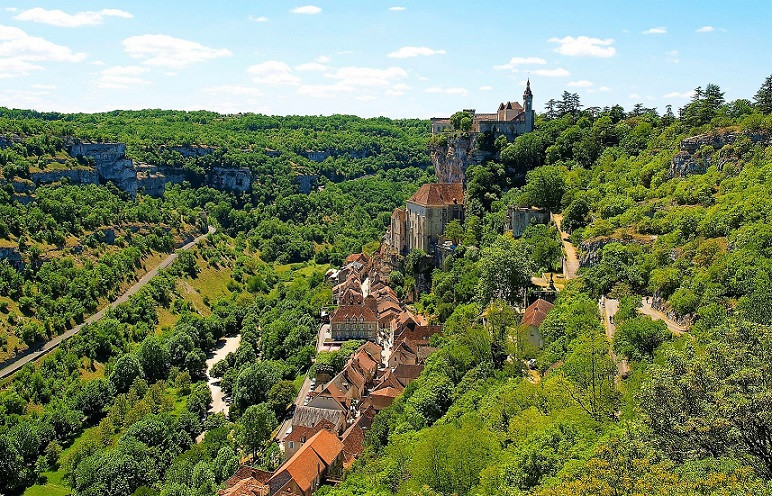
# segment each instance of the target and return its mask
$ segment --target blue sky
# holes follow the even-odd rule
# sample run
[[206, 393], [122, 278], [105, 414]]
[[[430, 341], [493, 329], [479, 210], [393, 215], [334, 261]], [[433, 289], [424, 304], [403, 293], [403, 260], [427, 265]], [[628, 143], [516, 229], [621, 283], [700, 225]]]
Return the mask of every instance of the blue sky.
[[578, 92], [585, 107], [621, 104], [627, 108], [638, 102], [664, 110], [664, 105], [683, 106], [696, 86], [718, 83], [728, 99], [751, 98], [766, 77], [772, 73], [772, 0], [698, 1], [461, 1], [281, 0], [263, 1], [87, 0], [47, 1], [3, 0], [0, 9], [0, 106], [74, 112], [151, 108], [280, 114], [354, 114], [362, 116], [425, 117], [447, 115], [463, 107], [493, 112], [500, 101], [521, 100], [526, 78], [531, 78], [535, 106], [540, 112], [548, 98], [559, 98], [563, 90]]

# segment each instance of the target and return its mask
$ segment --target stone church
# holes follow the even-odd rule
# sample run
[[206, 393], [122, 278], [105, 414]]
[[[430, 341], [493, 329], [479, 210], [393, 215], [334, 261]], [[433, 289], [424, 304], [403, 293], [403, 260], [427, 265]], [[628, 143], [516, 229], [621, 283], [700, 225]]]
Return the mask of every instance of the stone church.
[[[473, 109], [464, 110], [473, 116], [473, 120], [471, 132], [476, 133], [490, 132], [495, 137], [503, 135], [511, 142], [518, 136], [534, 130], [534, 123], [533, 96], [530, 85], [530, 80], [528, 80], [523, 96], [523, 103], [509, 101], [505, 103], [501, 103], [496, 113], [485, 113], [479, 114]], [[431, 128], [433, 134], [453, 131], [453, 127], [449, 118], [431, 118]]]
[[386, 241], [392, 251], [404, 255], [414, 249], [421, 250], [429, 254], [433, 253], [445, 230], [445, 226], [453, 219], [463, 220], [464, 204], [464, 188], [462, 183], [448, 183], [446, 184], [424, 184], [406, 203], [405, 208], [396, 208], [392, 215], [390, 225], [387, 231]]

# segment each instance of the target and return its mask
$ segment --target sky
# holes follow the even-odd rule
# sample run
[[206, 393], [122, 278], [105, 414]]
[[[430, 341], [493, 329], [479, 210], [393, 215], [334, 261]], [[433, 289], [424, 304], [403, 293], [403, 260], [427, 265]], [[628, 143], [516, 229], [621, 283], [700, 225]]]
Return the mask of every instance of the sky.
[[385, 116], [395, 118], [445, 116], [465, 107], [493, 113], [501, 101], [521, 101], [526, 80], [530, 78], [537, 112], [551, 98], [559, 99], [563, 91], [579, 93], [583, 106], [623, 105], [627, 109], [638, 103], [664, 111], [665, 105], [684, 106], [697, 86], [718, 83], [728, 99], [752, 98], [772, 69], [772, 0], [565, 1], [347, 0], [108, 0], [1, 0], [0, 5], [0, 106], [48, 111], [85, 112], [150, 108], [309, 115], [354, 114], [364, 117]]

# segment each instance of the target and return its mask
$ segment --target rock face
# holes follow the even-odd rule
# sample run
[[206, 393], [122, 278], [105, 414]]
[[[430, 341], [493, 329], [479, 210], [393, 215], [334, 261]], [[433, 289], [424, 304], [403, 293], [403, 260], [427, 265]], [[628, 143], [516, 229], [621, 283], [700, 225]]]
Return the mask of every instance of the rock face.
[[[241, 192], [250, 190], [252, 177], [248, 168], [236, 168], [214, 167], [202, 178], [195, 177], [183, 169], [142, 164], [136, 164], [125, 156], [126, 146], [120, 143], [74, 143], [70, 148], [69, 152], [73, 157], [91, 159], [95, 165], [98, 182], [113, 182], [120, 189], [134, 195], [140, 190], [151, 196], [159, 196], [163, 194], [166, 184], [179, 184], [187, 180], [196, 186], [205, 185], [220, 190]], [[181, 146], [170, 148], [187, 157], [198, 157], [213, 153], [214, 148], [194, 146]], [[71, 181], [80, 184], [86, 184], [76, 181]]]
[[20, 252], [15, 248], [0, 248], [0, 260], [5, 260], [12, 266], [18, 268], [23, 268], [23, 264]]
[[318, 187], [318, 176], [311, 174], [299, 174], [295, 176], [295, 180], [298, 185], [299, 189], [302, 194], [308, 194], [312, 191]]
[[[99, 184], [99, 175], [96, 169], [64, 169], [62, 170], [56, 170], [33, 173], [30, 174], [30, 178], [36, 187], [41, 184], [47, 184], [61, 181], [65, 179], [71, 184]], [[27, 185], [23, 192], [29, 192], [33, 189]], [[16, 188], [16, 181], [14, 185]], [[22, 192], [20, 189], [18, 192]]]
[[579, 252], [579, 259], [580, 267], [587, 267], [595, 265], [600, 261], [602, 248], [611, 243], [619, 243], [625, 245], [636, 244], [643, 245], [647, 245], [656, 240], [656, 236], [642, 236], [638, 235], [637, 237], [631, 237], [627, 236], [623, 237], [605, 236], [582, 241]]
[[720, 151], [728, 145], [732, 145], [743, 139], [747, 139], [752, 144], [763, 144], [767, 146], [772, 145], [772, 136], [762, 133], [735, 133], [703, 134], [687, 138], [681, 141], [679, 152], [672, 158], [669, 174], [671, 178], [704, 173], [712, 165], [717, 165], [720, 169], [728, 159], [726, 155], [722, 156]]
[[448, 136], [445, 144], [430, 145], [430, 153], [438, 183], [450, 183], [465, 182], [465, 172], [469, 165], [480, 164], [489, 158], [492, 154], [478, 149], [478, 133], [467, 133], [456, 136]]

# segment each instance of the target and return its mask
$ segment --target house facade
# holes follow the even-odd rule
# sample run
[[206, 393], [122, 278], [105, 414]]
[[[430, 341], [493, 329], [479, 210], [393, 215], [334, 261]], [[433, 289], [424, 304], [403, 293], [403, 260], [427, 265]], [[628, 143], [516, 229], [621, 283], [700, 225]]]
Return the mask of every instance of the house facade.
[[330, 319], [331, 335], [333, 341], [342, 341], [350, 339], [366, 339], [370, 341], [376, 341], [378, 336], [378, 320], [376, 314], [370, 306], [366, 304], [353, 305], [342, 305], [337, 308]]

